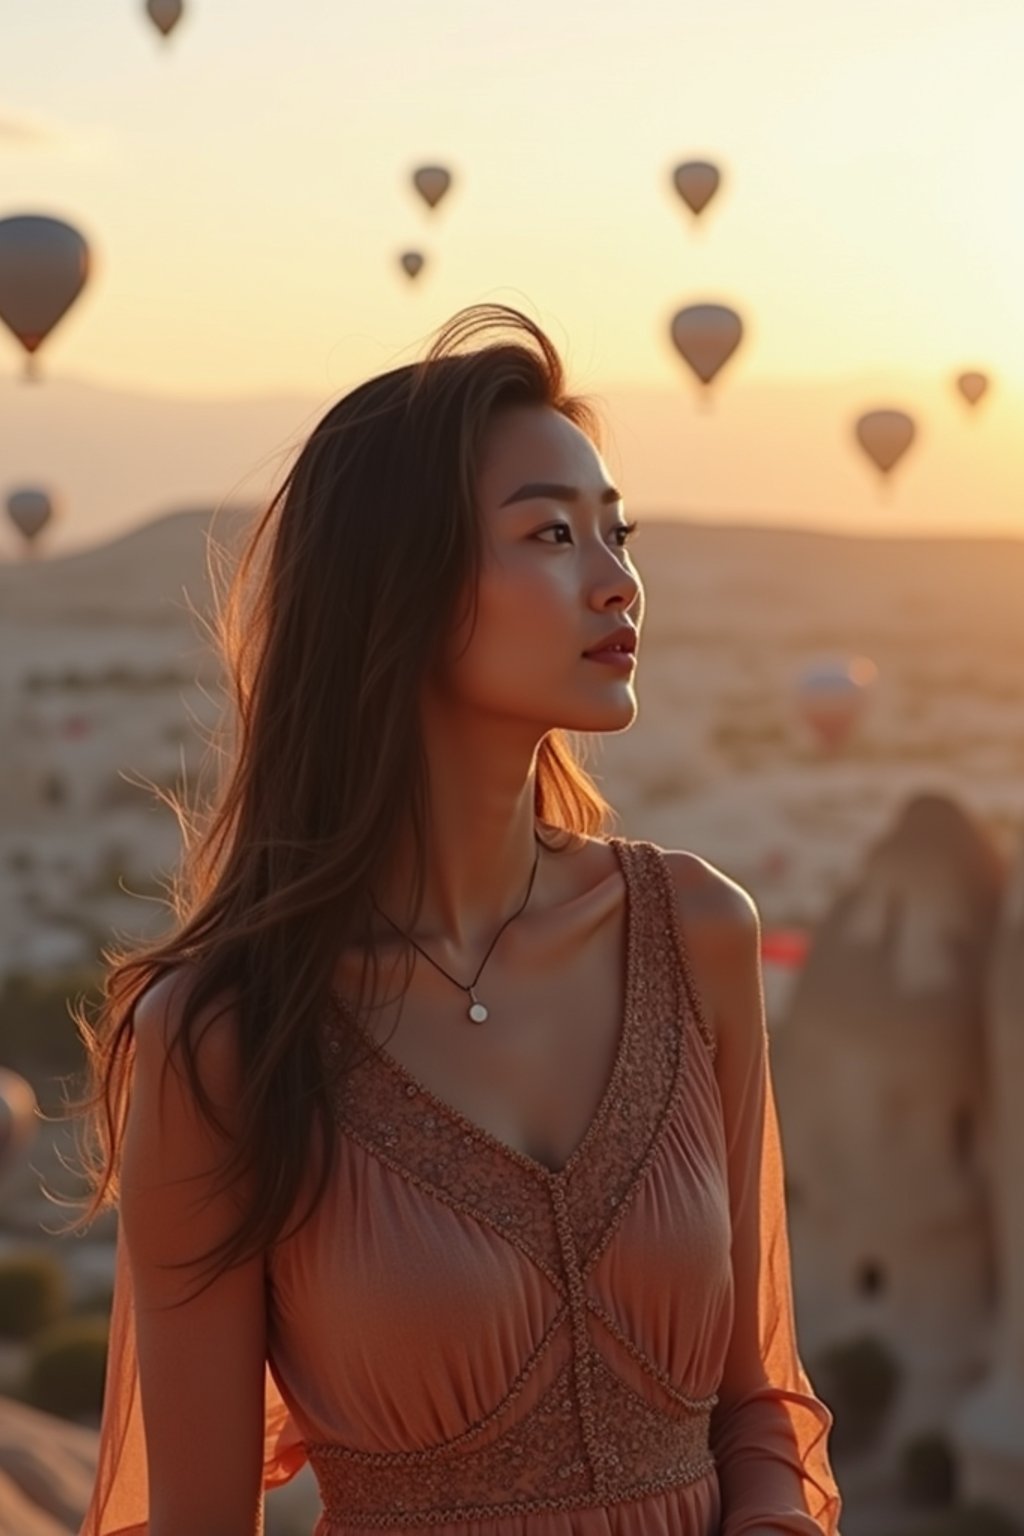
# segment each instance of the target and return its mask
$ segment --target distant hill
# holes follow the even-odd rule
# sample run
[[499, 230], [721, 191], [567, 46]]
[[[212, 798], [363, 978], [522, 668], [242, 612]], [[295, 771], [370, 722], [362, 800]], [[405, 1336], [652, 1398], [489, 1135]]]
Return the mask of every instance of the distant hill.
[[[47, 374], [42, 382], [29, 385], [16, 378], [0, 377], [0, 420], [3, 424], [0, 458], [0, 515], [11, 488], [39, 482], [64, 499], [60, 526], [45, 531], [43, 541], [54, 553], [104, 540], [168, 508], [258, 502], [277, 483], [303, 439], [332, 401], [289, 395], [252, 399], [213, 400], [178, 398], [109, 387]], [[0, 528], [0, 561], [19, 558], [21, 545], [4, 516]]]
[[[1019, 662], [1024, 645], [1024, 541], [1008, 538], [898, 538], [657, 519], [636, 503], [639, 530], [632, 548], [647, 596], [637, 671], [638, 718], [628, 731], [603, 733], [596, 744], [601, 784], [624, 824], [667, 847], [693, 847], [757, 891], [773, 921], [801, 922], [831, 899], [865, 842], [913, 789], [950, 791], [978, 812], [1008, 845], [1021, 829], [1024, 773], [1024, 683]], [[163, 782], [177, 774], [180, 746], [219, 713], [220, 666], [197, 617], [210, 617], [207, 534], [227, 552], [230, 577], [232, 540], [253, 525], [241, 508], [237, 518], [195, 507], [165, 514], [121, 537], [74, 554], [0, 569], [0, 704], [26, 722], [23, 785], [31, 782], [31, 754], [43, 754], [75, 792], [57, 839], [80, 851], [100, 848], [123, 805], [108, 788], [123, 766]], [[840, 756], [824, 759], [796, 708], [796, 681], [810, 661], [834, 654], [867, 654], [880, 673], [861, 731]], [[79, 677], [109, 678], [126, 675], [89, 699], [101, 727], [90, 737], [77, 733], [83, 698]], [[13, 931], [25, 906], [12, 878], [0, 932]], [[0, 837], [23, 839], [22, 812], [12, 810]], [[764, 874], [782, 855], [786, 876]], [[578, 633], [588, 628], [583, 612], [574, 616]]]
[[[978, 415], [969, 418], [940, 381], [921, 378], [906, 398], [920, 413], [921, 439], [884, 487], [852, 440], [854, 414], [886, 388], [883, 379], [770, 380], [739, 373], [709, 400], [696, 401], [695, 387], [612, 387], [590, 391], [607, 431], [605, 460], [631, 511], [755, 524], [916, 533], [966, 527], [1023, 533], [1024, 472], [1019, 401], [1003, 386]], [[37, 385], [0, 375], [0, 563], [19, 560], [22, 543], [2, 512], [6, 496], [18, 486], [40, 483], [63, 499], [62, 514], [42, 536], [39, 549], [54, 553], [84, 548], [170, 508], [261, 503], [277, 488], [313, 427], [345, 391], [217, 400], [164, 396], [47, 373]]]
[[252, 520], [249, 507], [171, 511], [108, 541], [69, 554], [0, 565], [0, 613], [5, 621], [56, 624], [94, 620], [133, 623], [181, 623], [187, 612], [186, 592], [193, 605], [205, 606], [209, 590], [207, 567], [208, 535], [212, 529], [215, 543], [230, 548], [232, 539]]
[[[884, 629], [968, 630], [1002, 644], [1017, 634], [1024, 611], [1024, 541], [1013, 538], [878, 536], [656, 518], [632, 507], [642, 526], [631, 547], [647, 589], [651, 636], [696, 625], [719, 634], [776, 634], [803, 626], [820, 633], [823, 622], [851, 637]], [[228, 552], [253, 524], [253, 506], [172, 510], [110, 540], [66, 555], [0, 565], [0, 623], [60, 626], [81, 623], [188, 624], [188, 602], [204, 610], [208, 601], [208, 534]]]

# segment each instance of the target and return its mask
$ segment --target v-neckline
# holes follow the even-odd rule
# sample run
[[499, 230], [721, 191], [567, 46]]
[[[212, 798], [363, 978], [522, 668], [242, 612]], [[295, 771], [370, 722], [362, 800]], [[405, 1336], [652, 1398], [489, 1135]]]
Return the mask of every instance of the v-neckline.
[[506, 1159], [524, 1168], [550, 1185], [563, 1186], [589, 1154], [607, 1118], [625, 1069], [632, 1040], [635, 1006], [635, 957], [638, 919], [628, 851], [620, 837], [608, 836], [607, 841], [615, 852], [625, 888], [625, 948], [618, 1020], [618, 1040], [612, 1069], [599, 1103], [581, 1139], [561, 1168], [555, 1169], [504, 1141], [432, 1091], [372, 1036], [343, 996], [332, 988], [331, 993], [335, 1006], [373, 1048], [373, 1054], [407, 1092], [415, 1092], [450, 1123]]

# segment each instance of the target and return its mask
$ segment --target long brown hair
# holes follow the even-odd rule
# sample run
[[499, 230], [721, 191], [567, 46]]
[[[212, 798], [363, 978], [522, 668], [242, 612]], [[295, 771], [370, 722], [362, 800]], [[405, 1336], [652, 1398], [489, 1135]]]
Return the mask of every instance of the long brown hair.
[[[415, 908], [424, 890], [426, 767], [417, 725], [420, 684], [467, 591], [475, 602], [482, 547], [474, 487], [482, 440], [495, 412], [512, 405], [544, 405], [563, 413], [600, 446], [601, 422], [589, 400], [567, 394], [563, 366], [553, 344], [538, 325], [514, 308], [490, 303], [461, 310], [439, 329], [423, 360], [373, 377], [344, 396], [317, 424], [245, 544], [212, 631], [231, 688], [217, 786], [202, 809], [167, 793], [183, 834], [184, 852], [168, 888], [175, 931], [159, 940], [105, 950], [102, 1000], [91, 1024], [83, 1000], [71, 1008], [87, 1057], [86, 1095], [69, 1106], [85, 1119], [86, 1146], [76, 1140], [89, 1192], [75, 1231], [119, 1199], [120, 1162], [135, 1046], [132, 1014], [141, 995], [159, 977], [186, 964], [189, 981], [177, 1039], [197, 1105], [209, 1123], [223, 1130], [200, 1080], [193, 1036], [198, 1016], [216, 999], [235, 1012], [242, 1083], [238, 1133], [221, 1171], [221, 1187], [249, 1179], [260, 1192], [235, 1231], [204, 1255], [216, 1276], [277, 1240], [310, 1166], [314, 1122], [326, 1151], [307, 1221], [324, 1191], [336, 1142], [318, 1030], [340, 949], [354, 942], [378, 972], [370, 925], [373, 880], [406, 812], [414, 829]], [[616, 816], [582, 765], [575, 734], [554, 729], [539, 744], [535, 775], [535, 817], [568, 836], [603, 834]]]

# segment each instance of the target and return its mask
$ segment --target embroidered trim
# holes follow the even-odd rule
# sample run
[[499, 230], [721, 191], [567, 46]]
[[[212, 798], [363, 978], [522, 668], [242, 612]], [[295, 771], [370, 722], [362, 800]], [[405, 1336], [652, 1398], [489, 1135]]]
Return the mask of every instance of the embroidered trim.
[[622, 1330], [617, 1322], [606, 1309], [589, 1296], [586, 1303], [588, 1309], [604, 1326], [651, 1378], [658, 1382], [675, 1401], [691, 1411], [698, 1412], [712, 1409], [720, 1400], [716, 1392], [698, 1400], [681, 1392], [670, 1376], [659, 1366], [632, 1340]]
[[[636, 869], [634, 846], [621, 839], [612, 838], [626, 885], [626, 930], [624, 966], [625, 970], [618, 1043], [612, 1070], [599, 1104], [579, 1144], [561, 1169], [553, 1170], [502, 1141], [435, 1094], [371, 1036], [346, 999], [336, 991], [331, 994], [338, 1013], [369, 1043], [376, 1059], [392, 1074], [408, 1098], [419, 1098], [439, 1117], [461, 1130], [463, 1137], [490, 1149], [546, 1184], [568, 1181], [588, 1157], [614, 1107], [621, 1107], [621, 1084], [631, 1058], [635, 1057], [636, 1015], [638, 1011], [638, 970], [637, 955], [644, 947], [643, 938], [650, 940], [650, 904], [643, 900], [642, 868]], [[339, 1051], [342, 1043], [332, 1034], [328, 1020], [330, 1050]], [[434, 1121], [426, 1117], [422, 1123], [432, 1129]]]
[[[695, 1022], [711, 1050], [677, 920], [673, 882], [663, 855], [655, 844], [612, 838], [627, 886], [625, 978], [619, 1047], [603, 1098], [581, 1142], [561, 1170], [553, 1171], [502, 1142], [432, 1093], [370, 1036], [341, 996], [326, 1020], [327, 1063], [339, 1057], [345, 1020], [371, 1045], [370, 1055], [343, 1074], [331, 1101], [341, 1132], [409, 1182], [504, 1236], [544, 1273], [562, 1302], [543, 1340], [497, 1407], [454, 1439], [414, 1452], [370, 1453], [327, 1442], [307, 1445], [329, 1520], [383, 1527], [607, 1505], [699, 1479], [715, 1468], [709, 1445], [710, 1412], [718, 1397], [687, 1398], [586, 1292], [585, 1279], [613, 1238], [660, 1148], [688, 1075], [690, 1022]], [[593, 1315], [671, 1401], [655, 1405], [616, 1375], [590, 1341]], [[556, 1337], [570, 1353], [550, 1385], [522, 1418], [494, 1437]]]
[[[531, 1260], [563, 1298], [567, 1294], [557, 1257], [558, 1250], [553, 1215], [546, 1202], [538, 1201], [534, 1192], [517, 1186], [500, 1163], [483, 1157], [470, 1136], [453, 1137], [442, 1132], [443, 1150], [424, 1149], [422, 1136], [417, 1145], [417, 1121], [403, 1114], [399, 1131], [394, 1120], [384, 1118], [393, 1105], [389, 1095], [381, 1102], [368, 1079], [360, 1081], [353, 1073], [335, 1104], [343, 1112], [338, 1121], [345, 1135], [409, 1182], [463, 1214], [492, 1228]], [[418, 1122], [421, 1128], [434, 1133], [439, 1121], [429, 1115]], [[404, 1152], [408, 1161], [383, 1149], [382, 1143]], [[381, 1103], [381, 1111], [375, 1121], [372, 1105]]]
[[[459, 1211], [496, 1229], [530, 1258], [565, 1296], [561, 1249], [551, 1199], [538, 1199], [538, 1190], [563, 1186], [581, 1263], [586, 1270], [611, 1239], [660, 1144], [687, 1062], [686, 1000], [677, 965], [666, 965], [666, 894], [654, 845], [613, 839], [626, 877], [628, 900], [624, 1017], [615, 1067], [590, 1128], [567, 1164], [556, 1173], [505, 1145], [431, 1093], [376, 1043], [370, 1055], [344, 1074], [331, 1100], [340, 1130], [395, 1171]], [[371, 1040], [341, 998], [325, 1019], [329, 1063], [341, 1050], [345, 1018]], [[669, 940], [668, 955], [678, 955], [673, 940]]]
[[572, 1361], [566, 1362], [528, 1416], [511, 1426], [501, 1437], [473, 1452], [453, 1454], [446, 1446], [406, 1454], [356, 1452], [334, 1443], [312, 1442], [306, 1446], [328, 1521], [383, 1529], [607, 1506], [697, 1481], [717, 1469], [710, 1447], [710, 1411], [670, 1413], [654, 1409], [616, 1376], [595, 1351], [588, 1350], [588, 1365], [594, 1390], [595, 1432], [600, 1438], [600, 1487], [596, 1486], [582, 1455], [571, 1387]]
[[672, 931], [668, 942], [678, 958], [684, 994], [689, 1013], [696, 1025], [713, 1061], [717, 1052], [717, 1038], [707, 1019], [702, 997], [694, 977], [691, 959], [678, 916], [678, 904], [674, 881], [662, 850], [652, 843], [647, 843], [653, 854], [663, 895], [663, 910], [669, 918], [667, 925]]

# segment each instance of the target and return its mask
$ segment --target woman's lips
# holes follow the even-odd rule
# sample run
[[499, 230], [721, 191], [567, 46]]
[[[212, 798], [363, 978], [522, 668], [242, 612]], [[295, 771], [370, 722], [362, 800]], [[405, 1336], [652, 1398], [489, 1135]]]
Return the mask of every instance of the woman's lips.
[[584, 659], [589, 659], [604, 665], [612, 666], [624, 671], [632, 670], [635, 664], [635, 654], [627, 651], [610, 649], [585, 653]]

